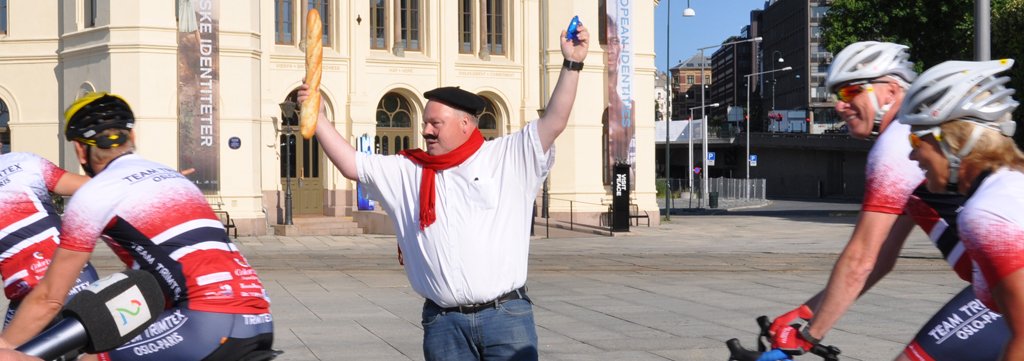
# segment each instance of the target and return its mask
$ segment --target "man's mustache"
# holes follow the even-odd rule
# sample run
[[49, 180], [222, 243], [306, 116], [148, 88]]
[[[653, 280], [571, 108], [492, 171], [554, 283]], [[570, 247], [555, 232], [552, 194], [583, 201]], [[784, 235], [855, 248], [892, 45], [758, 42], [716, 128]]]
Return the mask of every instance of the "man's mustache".
[[435, 135], [425, 135], [422, 137], [426, 140], [436, 140], [439, 138]]

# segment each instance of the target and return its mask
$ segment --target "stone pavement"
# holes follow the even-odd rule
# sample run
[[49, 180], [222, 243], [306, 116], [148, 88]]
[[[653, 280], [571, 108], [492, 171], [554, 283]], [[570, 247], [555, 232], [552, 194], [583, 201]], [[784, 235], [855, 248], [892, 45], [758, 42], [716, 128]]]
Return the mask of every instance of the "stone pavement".
[[[795, 307], [824, 286], [836, 256], [852, 230], [853, 216], [786, 216], [785, 212], [766, 215], [723, 215], [673, 216], [671, 222], [655, 227], [640, 227], [614, 237], [590, 236], [533, 239], [528, 284], [534, 300], [542, 360], [725, 360], [728, 354], [723, 341], [736, 337], [751, 348], [757, 330], [754, 319], [763, 314], [774, 316]], [[420, 316], [422, 299], [412, 291], [395, 256], [395, 240], [390, 236], [364, 235], [359, 236], [243, 237], [236, 241], [262, 277], [273, 300], [276, 331], [275, 346], [286, 351], [278, 360], [422, 360]], [[861, 299], [824, 340], [843, 349], [843, 360], [891, 360], [934, 310], [966, 285], [953, 274], [921, 232], [914, 232], [895, 271]], [[95, 259], [101, 271], [116, 269], [113, 258], [99, 248]]]
[[[634, 228], [629, 235], [536, 239], [532, 242], [529, 285], [534, 300], [542, 360], [726, 360], [724, 341], [737, 336], [750, 348], [756, 331], [755, 317], [762, 314], [776, 315], [798, 305], [824, 285], [835, 258], [851, 231], [854, 217], [712, 216], [677, 216], [663, 226]], [[276, 346], [287, 352], [279, 360], [421, 360], [420, 298], [412, 291], [396, 259], [393, 237], [365, 235], [350, 237], [242, 237], [237, 242], [264, 279], [273, 300], [276, 328]], [[886, 360], [894, 357], [923, 321], [965, 284], [954, 276], [921, 232], [914, 232], [895, 271], [860, 300], [825, 341], [843, 348], [845, 360]]]

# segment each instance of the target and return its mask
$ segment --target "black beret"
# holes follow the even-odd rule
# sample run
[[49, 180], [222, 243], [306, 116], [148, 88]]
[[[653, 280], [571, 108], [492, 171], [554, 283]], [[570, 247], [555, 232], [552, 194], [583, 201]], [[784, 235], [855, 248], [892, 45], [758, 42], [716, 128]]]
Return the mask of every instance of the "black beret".
[[441, 102], [449, 106], [466, 112], [475, 116], [480, 114], [486, 106], [486, 102], [479, 96], [470, 92], [461, 89], [457, 87], [440, 87], [424, 93], [424, 97], [430, 100]]

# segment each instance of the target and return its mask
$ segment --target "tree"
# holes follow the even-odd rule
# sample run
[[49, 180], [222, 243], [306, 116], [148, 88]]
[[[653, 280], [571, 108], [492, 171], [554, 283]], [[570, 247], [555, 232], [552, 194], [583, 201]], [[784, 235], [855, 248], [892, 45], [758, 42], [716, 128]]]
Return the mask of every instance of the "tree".
[[971, 59], [973, 51], [973, 0], [836, 0], [832, 4], [822, 23], [822, 40], [828, 50], [834, 54], [852, 42], [868, 40], [885, 41], [909, 45], [912, 59], [923, 69], [950, 59]]
[[[910, 47], [911, 58], [919, 72], [947, 60], [974, 60], [974, 0], [834, 0], [822, 22], [822, 40], [827, 50], [835, 54], [851, 43], [858, 41], [870, 40], [885, 41], [904, 44]], [[993, 59], [1012, 58], [1018, 62], [1010, 72], [1012, 80], [1009, 86], [1024, 94], [1024, 37], [1020, 37], [1020, 29], [1024, 29], [1024, 0], [991, 0], [991, 54]], [[1015, 112], [1015, 120], [1024, 121], [1024, 107], [1019, 107]], [[1024, 131], [1017, 131], [1018, 144], [1024, 137]]]

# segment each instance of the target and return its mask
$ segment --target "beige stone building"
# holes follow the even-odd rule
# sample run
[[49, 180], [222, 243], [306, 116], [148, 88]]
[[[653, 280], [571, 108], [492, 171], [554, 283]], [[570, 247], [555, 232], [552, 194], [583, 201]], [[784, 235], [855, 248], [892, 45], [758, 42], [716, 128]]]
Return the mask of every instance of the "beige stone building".
[[[211, 201], [230, 213], [241, 234], [265, 234], [282, 221], [287, 180], [291, 180], [294, 216], [350, 217], [355, 213], [356, 183], [343, 178], [322, 153], [315, 140], [296, 139], [293, 149], [286, 140], [295, 128], [280, 106], [301, 83], [304, 75], [303, 22], [308, 6], [316, 6], [324, 15], [324, 49], [322, 89], [329, 116], [336, 128], [354, 144], [360, 135], [373, 139], [373, 151], [390, 154], [405, 148], [421, 147], [420, 115], [425, 102], [422, 93], [438, 86], [456, 85], [485, 97], [490, 104], [480, 123], [486, 138], [514, 133], [542, 113], [563, 62], [556, 38], [572, 16], [578, 14], [594, 35], [568, 129], [556, 140], [557, 160], [548, 182], [551, 216], [568, 216], [571, 201], [575, 218], [595, 222], [611, 201], [609, 184], [605, 184], [602, 112], [606, 104], [604, 47], [596, 35], [604, 1], [398, 0], [270, 0], [248, 1], [202, 0], [152, 1], [118, 0], [74, 0], [50, 1], [0, 0], [0, 135], [13, 151], [36, 152], [68, 169], [78, 170], [70, 145], [62, 139], [62, 110], [86, 91], [110, 91], [126, 97], [137, 115], [137, 151], [146, 157], [172, 166], [182, 166], [179, 156], [180, 32], [184, 23], [198, 21], [198, 32], [204, 32], [209, 21], [215, 22], [217, 92], [212, 101], [216, 109], [215, 128], [216, 188], [207, 191]], [[657, 223], [654, 178], [654, 90], [653, 17], [656, 1], [634, 1], [635, 90], [637, 130], [635, 201]], [[179, 10], [188, 5], [207, 12], [191, 20]]]

